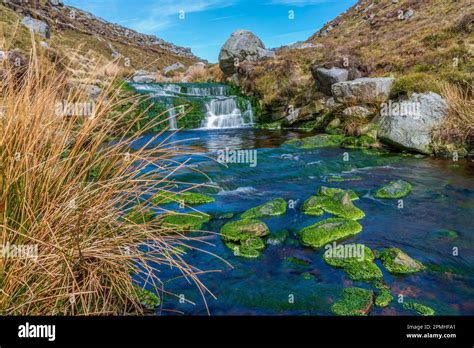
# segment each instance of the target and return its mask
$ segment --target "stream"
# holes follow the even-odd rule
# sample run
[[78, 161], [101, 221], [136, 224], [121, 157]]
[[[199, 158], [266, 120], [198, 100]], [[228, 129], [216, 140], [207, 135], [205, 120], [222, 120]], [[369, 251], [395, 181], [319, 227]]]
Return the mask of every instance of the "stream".
[[[200, 153], [192, 156], [191, 167], [205, 172], [210, 179], [187, 168], [175, 174], [175, 180], [211, 185], [197, 190], [215, 198], [215, 202], [195, 207], [215, 217], [203, 229], [216, 233], [205, 239], [209, 244], [195, 244], [205, 251], [189, 250], [184, 257], [187, 262], [202, 270], [213, 271], [200, 276], [201, 280], [218, 299], [206, 295], [204, 300], [196, 287], [181, 276], [176, 270], [163, 268], [160, 275], [167, 290], [177, 296], [164, 295], [162, 306], [156, 314], [169, 315], [207, 315], [206, 302], [211, 315], [332, 315], [331, 305], [340, 298], [342, 289], [352, 286], [373, 289], [370, 283], [350, 280], [344, 271], [327, 265], [322, 258], [324, 251], [301, 246], [297, 234], [302, 228], [328, 218], [330, 214], [314, 217], [302, 214], [301, 204], [322, 186], [335, 187], [354, 190], [360, 198], [356, 204], [366, 215], [360, 222], [363, 228], [361, 233], [339, 243], [362, 243], [375, 251], [395, 246], [427, 266], [426, 271], [402, 276], [392, 275], [376, 260], [395, 299], [386, 308], [374, 307], [370, 315], [413, 315], [399, 303], [401, 294], [405, 300], [413, 300], [431, 307], [440, 315], [474, 315], [474, 163], [461, 160], [457, 162], [414, 155], [389, 153], [383, 154], [373, 150], [345, 149], [338, 148], [298, 149], [285, 144], [287, 140], [311, 135], [291, 130], [260, 130], [252, 128], [253, 118], [250, 106], [242, 107], [235, 97], [227, 95], [225, 89], [193, 86], [194, 90], [180, 85], [141, 85], [134, 88], [149, 93], [171, 105], [175, 95], [199, 98], [206, 113], [201, 128], [168, 133], [169, 141], [198, 147]], [[267, 245], [258, 258], [248, 259], [235, 256], [223, 243], [218, 233], [225, 223], [237, 219], [240, 213], [275, 198], [281, 198], [294, 203], [283, 216], [260, 219], [267, 224], [272, 234], [287, 229], [289, 236], [282, 245]], [[398, 200], [375, 199], [374, 191], [396, 178], [411, 182], [414, 188], [399, 207]], [[229, 163], [226, 167], [214, 160], [223, 149], [256, 150], [256, 163]], [[344, 182], [327, 182], [334, 175], [358, 179]], [[146, 144], [154, 134], [149, 134], [133, 144], [137, 147]], [[169, 204], [166, 208], [184, 212], [177, 204]], [[230, 266], [211, 254], [217, 255], [231, 264]]]

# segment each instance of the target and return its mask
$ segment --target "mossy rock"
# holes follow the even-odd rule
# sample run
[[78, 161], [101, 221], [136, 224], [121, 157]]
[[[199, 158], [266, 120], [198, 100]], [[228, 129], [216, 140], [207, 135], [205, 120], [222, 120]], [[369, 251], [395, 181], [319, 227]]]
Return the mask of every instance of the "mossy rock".
[[412, 189], [412, 185], [405, 181], [399, 179], [399, 180], [392, 181], [387, 185], [383, 187], [376, 191], [375, 196], [376, 198], [387, 199], [396, 199], [404, 197], [410, 193]]
[[311, 196], [303, 203], [302, 207], [302, 211], [306, 214], [312, 216], [320, 216], [324, 214], [324, 210], [321, 207], [320, 201], [321, 197], [319, 196]]
[[359, 198], [357, 194], [353, 191], [349, 189], [347, 190], [339, 188], [332, 188], [324, 186], [321, 186], [318, 190], [317, 194], [321, 196], [333, 197], [334, 195], [342, 193], [348, 193], [351, 200], [358, 200]]
[[246, 219], [266, 217], [270, 217], [275, 216], [282, 215], [286, 213], [287, 204], [285, 200], [281, 198], [273, 199], [273, 200], [256, 207], [250, 209], [243, 213], [241, 217], [242, 219]]
[[155, 216], [154, 212], [150, 209], [142, 209], [137, 207], [133, 209], [130, 212], [124, 216], [124, 219], [129, 222], [136, 224], [143, 224], [147, 223], [151, 221], [155, 218]]
[[327, 178], [327, 182], [331, 183], [332, 182], [342, 182], [353, 181], [357, 181], [362, 180], [362, 178], [358, 176], [346, 176], [334, 175]]
[[221, 228], [220, 233], [222, 237], [225, 241], [236, 242], [240, 242], [250, 238], [257, 237], [262, 237], [266, 236], [270, 233], [268, 228], [266, 224], [258, 220], [254, 219], [244, 219], [230, 222], [226, 224]]
[[331, 308], [332, 312], [337, 315], [342, 316], [365, 316], [369, 314], [373, 304], [373, 291], [360, 288], [354, 287], [344, 289], [342, 293], [342, 298], [334, 304]]
[[190, 192], [186, 192], [178, 194], [173, 192], [161, 191], [156, 195], [152, 198], [152, 202], [157, 205], [163, 205], [173, 203], [183, 203], [187, 205], [199, 205], [211, 203], [215, 201], [215, 198], [200, 193]]
[[322, 209], [324, 211], [337, 216], [348, 219], [355, 220], [361, 219], [365, 217], [365, 213], [354, 205], [351, 200], [349, 193], [345, 192], [346, 193], [339, 193], [332, 196], [316, 196], [311, 198], [304, 202], [303, 209], [306, 214], [308, 211], [310, 216], [314, 212], [318, 212], [318, 209]]
[[134, 285], [135, 290], [137, 294], [138, 300], [145, 310], [149, 311], [153, 311], [158, 307], [160, 306], [161, 302], [161, 301], [160, 297], [153, 292], [142, 288], [136, 285]]
[[339, 218], [330, 218], [302, 229], [299, 234], [302, 245], [318, 248], [323, 246], [328, 243], [355, 235], [362, 231], [362, 226], [356, 221]]
[[422, 304], [416, 302], [410, 301], [403, 303], [403, 308], [408, 310], [412, 310], [419, 314], [423, 316], [431, 316], [435, 315], [435, 312], [432, 308]]
[[379, 146], [378, 140], [368, 135], [362, 135], [358, 137], [347, 137], [341, 144], [342, 147], [347, 148], [359, 149], [364, 148], [368, 148], [377, 147], [378, 144]]
[[[323, 257], [325, 262], [334, 267], [342, 268], [352, 280], [359, 281], [365, 281], [377, 279], [381, 279], [383, 276], [382, 272], [378, 266], [373, 262], [375, 258], [371, 250], [367, 247], [360, 244], [342, 245], [340, 250], [333, 250], [332, 253], [327, 250]], [[363, 248], [363, 255], [358, 255], [361, 248]]]
[[193, 212], [185, 214], [178, 213], [171, 215], [166, 216], [163, 220], [163, 227], [174, 228], [182, 231], [193, 230], [201, 230], [204, 224], [210, 221], [211, 217], [210, 215], [202, 213]]
[[278, 245], [282, 245], [289, 236], [289, 232], [286, 230], [280, 230], [280, 231], [273, 233], [270, 234], [266, 240], [266, 244], [269, 245], [277, 246]]
[[455, 239], [459, 236], [457, 232], [452, 230], [446, 230], [442, 229], [444, 230], [439, 230], [434, 232], [434, 236], [437, 238]]
[[381, 253], [381, 260], [384, 266], [390, 273], [395, 274], [408, 274], [418, 272], [424, 270], [426, 267], [420, 262], [412, 258], [398, 248], [386, 248]]
[[308, 272], [305, 272], [301, 274], [302, 278], [305, 280], [311, 280], [315, 279], [315, 276]]
[[240, 244], [229, 242], [225, 242], [225, 245], [232, 250], [232, 251], [235, 256], [247, 258], [256, 258], [260, 256], [260, 251], [252, 247], [252, 243], [251, 245]]
[[326, 134], [320, 134], [318, 135], [301, 139], [293, 139], [286, 142], [285, 144], [298, 148], [303, 149], [309, 149], [331, 147], [339, 147], [345, 138], [343, 135], [339, 135], [335, 134], [334, 135]]
[[382, 289], [382, 290], [378, 292], [375, 298], [375, 305], [383, 308], [388, 306], [389, 304], [394, 298], [390, 290], [388, 289]]

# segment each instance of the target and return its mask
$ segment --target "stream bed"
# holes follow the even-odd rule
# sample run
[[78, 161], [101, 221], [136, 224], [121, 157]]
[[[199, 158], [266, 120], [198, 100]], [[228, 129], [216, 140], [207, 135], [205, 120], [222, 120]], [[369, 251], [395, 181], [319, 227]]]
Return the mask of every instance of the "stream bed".
[[[216, 186], [197, 189], [213, 197], [215, 202], [195, 207], [200, 211], [210, 214], [214, 217], [203, 229], [215, 233], [196, 246], [204, 250], [188, 250], [184, 257], [187, 262], [203, 271], [215, 271], [203, 274], [199, 277], [216, 299], [207, 294], [204, 300], [196, 286], [181, 277], [176, 270], [165, 268], [160, 273], [166, 289], [177, 296], [163, 295], [162, 305], [156, 314], [169, 315], [206, 315], [208, 308], [210, 315], [332, 315], [331, 305], [340, 298], [342, 289], [352, 286], [373, 289], [370, 283], [350, 280], [344, 271], [327, 265], [323, 260], [324, 249], [311, 249], [300, 244], [297, 234], [302, 228], [328, 218], [329, 214], [317, 217], [305, 215], [301, 210], [302, 203], [322, 186], [336, 187], [354, 190], [360, 197], [356, 204], [366, 215], [360, 222], [364, 229], [360, 233], [339, 243], [362, 243], [375, 251], [388, 247], [397, 247], [427, 266], [427, 270], [410, 275], [396, 276], [387, 272], [380, 262], [376, 260], [395, 299], [385, 308], [374, 307], [370, 315], [413, 315], [399, 303], [402, 294], [405, 300], [413, 300], [433, 308], [438, 315], [474, 315], [474, 166], [472, 162], [461, 160], [457, 162], [418, 156], [397, 154], [383, 154], [369, 150], [353, 150], [336, 148], [298, 149], [284, 144], [287, 140], [308, 135], [292, 131], [272, 131], [243, 128], [239, 129], [192, 130], [166, 134], [170, 142], [178, 141], [199, 148], [200, 154], [192, 156], [191, 166], [206, 173], [210, 179], [189, 170], [176, 172], [176, 180]], [[275, 198], [281, 198], [296, 203], [282, 216], [260, 219], [268, 225], [272, 234], [285, 229], [290, 235], [282, 245], [267, 245], [258, 258], [250, 259], [235, 256], [223, 243], [218, 233], [225, 223], [237, 219], [240, 213]], [[402, 209], [397, 200], [374, 199], [375, 190], [395, 179], [402, 179], [413, 184], [413, 191], [404, 198]], [[237, 149], [256, 150], [256, 166], [245, 163], [219, 164], [215, 159], [223, 149]], [[356, 181], [328, 182], [328, 178], [335, 175], [357, 177]], [[142, 137], [134, 146], [144, 145], [153, 135]], [[177, 204], [170, 204], [166, 208], [183, 212]], [[226, 260], [230, 266], [211, 253]]]

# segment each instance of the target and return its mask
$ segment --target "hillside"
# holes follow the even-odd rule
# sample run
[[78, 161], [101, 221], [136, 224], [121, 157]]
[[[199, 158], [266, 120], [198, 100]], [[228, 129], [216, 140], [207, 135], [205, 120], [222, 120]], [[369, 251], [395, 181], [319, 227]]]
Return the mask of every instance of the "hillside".
[[[20, 49], [27, 52], [31, 45], [31, 37], [29, 29], [21, 22], [27, 20], [35, 27], [36, 39], [42, 45], [57, 50], [62, 57], [71, 58], [77, 53], [87, 54], [89, 59], [113, 60], [119, 57], [124, 71], [132, 71], [142, 69], [157, 71], [179, 62], [186, 67], [201, 60], [192, 54], [191, 49], [176, 46], [152, 35], [145, 35], [119, 25], [110, 23], [89, 13], [73, 7], [63, 5], [62, 1], [56, 0], [45, 0], [28, 2], [21, 0], [5, 0], [0, 5], [0, 37], [4, 37], [2, 45], [2, 49]], [[24, 19], [29, 17], [33, 19]]]
[[388, 76], [403, 77], [397, 81], [394, 93], [403, 94], [437, 89], [433, 82], [434, 79], [441, 79], [467, 87], [473, 83], [474, 64], [472, 58], [474, 50], [474, 38], [472, 34], [474, 14], [474, 2], [466, 0], [361, 0], [354, 6], [327, 24], [305, 42], [276, 50], [276, 59], [242, 66], [240, 73], [241, 82], [247, 92], [263, 98], [262, 108], [276, 118], [284, 113], [289, 104], [298, 107], [306, 105], [314, 99], [315, 93], [311, 70], [317, 67], [342, 67], [351, 69], [361, 76]]

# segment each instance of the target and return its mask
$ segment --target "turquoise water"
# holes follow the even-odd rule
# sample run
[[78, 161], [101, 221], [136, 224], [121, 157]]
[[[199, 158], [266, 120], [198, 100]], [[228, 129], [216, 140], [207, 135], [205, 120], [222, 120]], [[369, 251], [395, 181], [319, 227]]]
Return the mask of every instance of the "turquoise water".
[[[373, 249], [396, 246], [428, 266], [427, 271], [405, 276], [393, 276], [377, 261], [396, 299], [385, 309], [374, 307], [370, 315], [411, 315], [397, 301], [399, 293], [403, 295], [405, 300], [415, 300], [431, 307], [440, 315], [474, 315], [474, 166], [472, 162], [455, 162], [437, 159], [390, 154], [382, 155], [369, 151], [330, 148], [309, 150], [295, 149], [283, 144], [286, 140], [304, 135], [289, 131], [267, 131], [251, 129], [232, 129], [228, 130], [211, 130], [181, 131], [172, 136], [170, 141], [180, 141], [197, 147], [201, 155], [192, 156], [192, 167], [206, 173], [211, 180], [187, 170], [177, 172], [176, 180], [215, 185], [199, 189], [215, 198], [216, 202], [196, 208], [217, 217], [230, 211], [236, 215], [231, 219], [213, 219], [203, 229], [217, 233], [206, 238], [209, 244], [199, 243], [199, 247], [226, 260], [231, 266], [204, 251], [191, 250], [184, 257], [186, 261], [203, 271], [217, 271], [201, 275], [200, 279], [216, 297], [204, 296], [211, 315], [332, 315], [330, 308], [344, 287], [355, 286], [371, 288], [369, 283], [351, 281], [343, 271], [325, 264], [322, 259], [323, 251], [304, 247], [298, 242], [297, 233], [300, 229], [331, 216], [311, 217], [301, 213], [300, 208], [304, 200], [314, 194], [320, 185], [353, 189], [362, 198], [355, 204], [367, 214], [361, 221], [363, 232], [341, 243], [362, 243]], [[236, 257], [223, 244], [218, 234], [221, 226], [248, 209], [272, 199], [279, 197], [297, 202], [295, 209], [289, 209], [285, 215], [262, 220], [267, 223], [272, 233], [285, 229], [289, 231], [290, 236], [282, 246], [267, 246], [258, 259], [247, 259]], [[163, 306], [156, 313], [163, 314], [207, 315], [206, 305], [197, 288], [184, 279], [174, 270], [163, 268], [160, 273], [167, 290], [182, 298], [163, 294]], [[376, 189], [392, 180], [400, 178], [413, 184], [413, 190], [404, 200], [404, 207], [400, 210], [396, 200], [380, 200], [373, 197]], [[216, 162], [217, 151], [225, 149], [256, 149], [258, 164], [253, 168], [246, 164], [228, 164], [228, 168]], [[337, 183], [327, 183], [329, 175], [358, 175], [362, 180]], [[443, 234], [443, 230], [457, 231], [457, 237], [452, 238]], [[286, 261], [289, 256], [305, 261], [297, 264]], [[148, 141], [150, 137], [145, 137], [134, 145], [139, 146]], [[167, 208], [183, 211], [175, 204]], [[453, 248], [458, 248], [458, 255], [453, 257]], [[182, 303], [183, 297], [195, 304]]]

